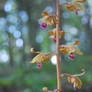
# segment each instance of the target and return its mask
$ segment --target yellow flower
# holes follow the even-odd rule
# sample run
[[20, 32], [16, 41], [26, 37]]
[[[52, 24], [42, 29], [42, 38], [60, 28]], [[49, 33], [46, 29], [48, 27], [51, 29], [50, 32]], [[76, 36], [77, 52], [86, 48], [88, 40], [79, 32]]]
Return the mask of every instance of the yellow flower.
[[63, 45], [61, 45], [60, 50], [62, 53], [66, 54], [69, 50], [69, 48], [67, 46]]
[[69, 76], [68, 75], [67, 80], [69, 84], [73, 84], [74, 89], [75, 88], [79, 88], [79, 90], [82, 86], [82, 83], [80, 79], [77, 77], [73, 76]]
[[[56, 34], [56, 28], [53, 29], [48, 31], [48, 33], [52, 39], [53, 35], [55, 38]], [[65, 33], [63, 30], [59, 32], [59, 38], [61, 38]]]
[[66, 5], [67, 10], [71, 11], [75, 11], [73, 12], [78, 11], [84, 11], [84, 8], [79, 4], [75, 3], [71, 3], [68, 5]]
[[84, 75], [86, 72], [83, 68], [82, 71], [82, 73], [73, 75], [66, 73], [62, 73], [61, 76], [62, 77], [66, 76], [67, 78], [67, 80], [69, 84], [73, 84], [74, 89], [79, 88], [79, 90], [82, 86], [82, 83], [80, 79], [79, 78], [79, 77]]
[[55, 24], [56, 24], [56, 17], [52, 14], [48, 13], [47, 11], [43, 11], [42, 15], [43, 17], [39, 20], [45, 23], [49, 26]]
[[50, 56], [48, 55], [43, 53], [39, 53], [38, 55], [34, 57], [32, 61], [29, 63], [35, 63], [48, 62], [50, 58]]
[[80, 44], [80, 41], [76, 40], [75, 43], [72, 43], [68, 45], [61, 45], [60, 47], [60, 51], [65, 54], [68, 53], [70, 54], [71, 53], [82, 55], [83, 53], [77, 48], [73, 46], [76, 45]]
[[[76, 15], [78, 15], [78, 11], [84, 11], [84, 8], [80, 5], [80, 3], [85, 3], [86, 2], [86, 0], [74, 0], [70, 2], [65, 3], [63, 5], [66, 5], [66, 8], [68, 11], [72, 11], [75, 12]], [[62, 4], [61, 5], [62, 5]]]
[[76, 3], [84, 3], [88, 0], [74, 0], [71, 2]]

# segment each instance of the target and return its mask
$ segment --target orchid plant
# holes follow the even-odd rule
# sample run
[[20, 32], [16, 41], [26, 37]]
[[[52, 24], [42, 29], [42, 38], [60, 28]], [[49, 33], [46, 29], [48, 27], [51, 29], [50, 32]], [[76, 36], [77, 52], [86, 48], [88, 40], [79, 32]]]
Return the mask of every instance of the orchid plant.
[[37, 53], [38, 55], [34, 57], [32, 61], [30, 61], [31, 64], [36, 63], [37, 63], [37, 67], [40, 68], [41, 68], [43, 62], [48, 62], [50, 60], [50, 56], [52, 55], [56, 55], [57, 57], [57, 66], [56, 64], [57, 70], [57, 89], [56, 89], [53, 91], [48, 90], [48, 88], [46, 87], [43, 88], [43, 92], [60, 92], [62, 91], [61, 78], [65, 76], [66, 78], [67, 76], [67, 80], [69, 84], [72, 84], [74, 89], [78, 89], [76, 88], [80, 89], [82, 87], [82, 83], [80, 79], [79, 78], [79, 77], [84, 75], [85, 74], [85, 70], [83, 68], [82, 73], [73, 75], [66, 73], [61, 73], [60, 58], [59, 59], [60, 55], [60, 51], [63, 54], [68, 54], [68, 58], [71, 60], [75, 60], [76, 59], [75, 54], [82, 55], [83, 53], [75, 46], [80, 44], [80, 41], [79, 40], [75, 40], [75, 42], [73, 43], [68, 44], [70, 45], [66, 45], [62, 44], [60, 45], [59, 41], [65, 34], [64, 30], [61, 30], [60, 32], [60, 7], [61, 7], [65, 6], [68, 11], [73, 12], [77, 15], [76, 16], [80, 15], [78, 13], [78, 11], [82, 11], [85, 9], [80, 5], [86, 2], [86, 0], [71, 0], [71, 2], [66, 2], [60, 3], [59, 0], [55, 0], [58, 2], [56, 3], [57, 9], [56, 14], [52, 14], [47, 11], [46, 10], [42, 12], [42, 17], [43, 18], [39, 19], [40, 23], [40, 26], [43, 30], [50, 26], [55, 25], [56, 25], [56, 28], [49, 30], [48, 33], [49, 34], [52, 41], [56, 43], [56, 45], [57, 49], [55, 53], [49, 53], [51, 52], [45, 53], [39, 51], [35, 51], [34, 48], [31, 48], [31, 52], [33, 53]]

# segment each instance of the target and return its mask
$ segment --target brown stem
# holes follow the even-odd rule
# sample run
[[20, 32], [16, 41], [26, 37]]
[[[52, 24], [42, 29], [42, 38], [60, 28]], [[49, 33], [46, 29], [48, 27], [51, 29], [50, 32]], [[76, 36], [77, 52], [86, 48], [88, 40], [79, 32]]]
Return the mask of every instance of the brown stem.
[[57, 28], [56, 35], [56, 40], [57, 52], [56, 50], [57, 54], [57, 88], [59, 91], [57, 92], [61, 92], [61, 78], [60, 74], [61, 76], [60, 65], [59, 52], [59, 28], [60, 22], [60, 18], [59, 5], [59, 0], [57, 0], [57, 14], [56, 18], [58, 23], [56, 25], [56, 30]]
[[82, 72], [83, 73], [72, 75], [76, 77], [77, 75], [77, 77], [82, 76], [87, 72], [83, 69]]
[[73, 75], [66, 73], [61, 74], [62, 78], [63, 76], [72, 77], [78, 77], [83, 76], [86, 72], [83, 68], [82, 73]]

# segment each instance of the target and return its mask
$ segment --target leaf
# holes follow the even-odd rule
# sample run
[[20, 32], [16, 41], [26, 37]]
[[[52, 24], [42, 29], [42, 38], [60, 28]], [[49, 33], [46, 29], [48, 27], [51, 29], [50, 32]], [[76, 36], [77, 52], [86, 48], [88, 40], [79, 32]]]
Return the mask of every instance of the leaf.
[[35, 63], [48, 62], [50, 58], [50, 56], [48, 55], [43, 53], [39, 53], [38, 55], [34, 57], [32, 61], [29, 63]]

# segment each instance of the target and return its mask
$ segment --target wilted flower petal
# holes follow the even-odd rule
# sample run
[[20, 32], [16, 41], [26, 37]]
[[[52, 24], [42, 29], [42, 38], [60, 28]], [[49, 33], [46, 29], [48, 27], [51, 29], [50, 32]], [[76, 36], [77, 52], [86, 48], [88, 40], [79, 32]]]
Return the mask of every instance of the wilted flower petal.
[[69, 53], [67, 54], [69, 54], [69, 59], [74, 60], [75, 58], [75, 54], [77, 54], [82, 55], [83, 53], [76, 47], [73, 46], [76, 45], [80, 44], [80, 41], [76, 40], [75, 43], [72, 43], [68, 45], [61, 45], [60, 47], [60, 51], [65, 54]]
[[[84, 11], [84, 8], [80, 5], [80, 3], [85, 3], [86, 2], [86, 0], [73, 0], [74, 1], [68, 2], [63, 4], [63, 5], [66, 5], [66, 8], [67, 10], [72, 12], [72, 11], [75, 12], [76, 15], [78, 16], [78, 11]], [[62, 4], [61, 5], [62, 5]]]
[[69, 84], [73, 84], [73, 87], [76, 88], [81, 88], [82, 87], [82, 83], [80, 79], [77, 77], [73, 76], [69, 76], [68, 75], [67, 80]]
[[[47, 26], [45, 27], [53, 25], [54, 23], [55, 25], [57, 21], [56, 20], [56, 16], [55, 16], [52, 14], [48, 13], [48, 11], [43, 11], [42, 16], [43, 16], [40, 20], [41, 22], [46, 24]], [[41, 26], [42, 28], [44, 27], [42, 26]]]
[[76, 3], [84, 3], [88, 0], [74, 0], [71, 2]]
[[[49, 34], [51, 39], [52, 39], [53, 42], [56, 42], [56, 28], [53, 29], [48, 31], [48, 35]], [[65, 33], [66, 32], [60, 31], [59, 34], [59, 38], [61, 38]]]
[[32, 61], [29, 63], [39, 63], [44, 62], [48, 62], [50, 58], [50, 56], [43, 53], [39, 53], [38, 55], [34, 57]]

